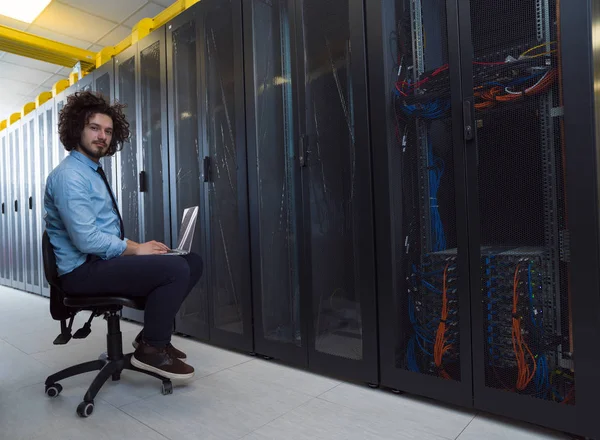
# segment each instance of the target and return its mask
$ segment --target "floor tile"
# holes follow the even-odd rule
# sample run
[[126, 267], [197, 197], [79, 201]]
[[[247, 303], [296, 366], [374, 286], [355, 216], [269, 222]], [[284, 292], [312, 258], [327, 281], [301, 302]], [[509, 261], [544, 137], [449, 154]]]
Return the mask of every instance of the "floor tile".
[[528, 424], [516, 422], [516, 421], [489, 415], [478, 415], [458, 438], [457, 440], [561, 440], [569, 440], [573, 437], [567, 435]]
[[48, 367], [44, 364], [22, 352], [4, 341], [0, 341], [0, 393], [4, 394], [22, 387], [42, 382], [44, 381], [49, 371]]
[[277, 364], [278, 363], [257, 359], [252, 362], [245, 363], [232, 368], [231, 370], [257, 381], [269, 384], [275, 384], [315, 397], [331, 389], [340, 384], [340, 382], [326, 377], [290, 367]]
[[169, 438], [180, 440], [236, 440], [302, 404], [309, 400], [309, 396], [276, 385], [257, 382], [229, 370], [226, 370], [197, 380], [192, 383], [188, 392], [176, 392], [169, 396], [157, 396], [122, 407], [121, 410]]
[[320, 398], [327, 401], [348, 407], [371, 416], [378, 416], [400, 421], [406, 426], [419, 427], [424, 431], [436, 435], [453, 439], [457, 437], [474, 417], [475, 413], [471, 411], [463, 410], [450, 406], [437, 403], [431, 400], [408, 395], [398, 395], [348, 383], [344, 383], [324, 394]]
[[140, 439], [146, 437], [155, 440], [166, 440], [162, 436], [100, 399], [96, 399], [94, 413], [88, 418], [83, 419], [76, 414], [76, 409], [82, 398], [84, 390], [80, 388], [65, 388], [57, 398], [50, 398], [45, 395], [43, 386], [34, 385], [9, 393], [3, 393], [0, 398], [0, 423], [1, 431], [0, 438], [9, 440], [76, 439], [88, 438], [96, 440], [101, 439]]
[[316, 439], [337, 440], [447, 440], [446, 438], [406, 425], [401, 418], [378, 417], [322, 400], [317, 398], [275, 420], [243, 438], [243, 440], [312, 440]]

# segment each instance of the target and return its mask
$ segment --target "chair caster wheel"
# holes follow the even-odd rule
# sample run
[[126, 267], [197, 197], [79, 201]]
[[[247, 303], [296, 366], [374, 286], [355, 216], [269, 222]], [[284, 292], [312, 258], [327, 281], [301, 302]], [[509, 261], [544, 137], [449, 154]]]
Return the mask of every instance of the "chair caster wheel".
[[83, 401], [78, 405], [77, 410], [77, 414], [81, 417], [86, 418], [93, 414], [94, 409], [94, 405], [93, 401], [91, 402], [87, 402]]
[[45, 392], [49, 397], [54, 398], [58, 396], [61, 392], [63, 388], [62, 387], [59, 383], [54, 383], [56, 384], [46, 385], [45, 388]]
[[161, 391], [163, 395], [168, 395], [173, 393], [173, 388], [172, 383], [169, 379], [169, 381], [164, 381], [162, 384], [162, 389]]

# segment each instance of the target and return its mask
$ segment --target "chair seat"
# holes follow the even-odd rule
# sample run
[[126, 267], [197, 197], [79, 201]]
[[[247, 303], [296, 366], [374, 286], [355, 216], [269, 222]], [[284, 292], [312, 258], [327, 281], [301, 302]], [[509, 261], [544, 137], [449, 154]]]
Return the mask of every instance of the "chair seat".
[[86, 308], [95, 307], [122, 308], [119, 306], [125, 306], [139, 310], [143, 310], [145, 306], [145, 298], [122, 297], [116, 296], [66, 296], [63, 302], [65, 306], [76, 308]]

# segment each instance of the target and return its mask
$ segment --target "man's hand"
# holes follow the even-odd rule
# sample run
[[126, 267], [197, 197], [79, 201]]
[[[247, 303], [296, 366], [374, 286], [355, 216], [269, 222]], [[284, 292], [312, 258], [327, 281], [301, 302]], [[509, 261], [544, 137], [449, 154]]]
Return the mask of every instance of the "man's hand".
[[146, 255], [165, 254], [169, 249], [165, 244], [155, 241], [148, 241], [150, 242], [143, 243], [138, 245], [136, 250], [135, 255]]
[[156, 255], [165, 254], [169, 249], [165, 244], [155, 241], [151, 241], [144, 243], [140, 244], [135, 242], [131, 240], [127, 240], [127, 247], [123, 254], [124, 256], [131, 255]]

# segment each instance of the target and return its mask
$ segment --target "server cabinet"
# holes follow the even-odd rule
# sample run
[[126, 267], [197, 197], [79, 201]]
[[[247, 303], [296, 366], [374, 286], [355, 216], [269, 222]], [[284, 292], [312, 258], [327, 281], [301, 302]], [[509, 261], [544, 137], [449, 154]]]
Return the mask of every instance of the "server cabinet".
[[363, 1], [343, 0], [323, 3], [311, 0], [266, 2], [245, 1], [248, 90], [248, 128], [253, 157], [250, 162], [255, 278], [255, 307], [257, 322], [257, 346], [267, 355], [306, 364], [312, 369], [368, 382], [378, 383], [376, 304], [371, 185], [371, 165], [368, 125]]
[[[598, 8], [582, 1], [577, 7], [555, 0], [530, 0], [510, 3], [469, 0], [446, 1], [443, 10], [425, 0], [408, 2], [384, 0], [370, 4], [368, 19], [371, 46], [372, 135], [378, 172], [376, 176], [382, 381], [386, 385], [570, 432], [596, 437], [599, 433], [593, 410], [598, 390], [596, 377], [599, 298], [598, 291], [598, 177], [594, 114], [593, 25], [599, 21]], [[439, 259], [415, 265], [412, 256], [428, 243], [445, 245]], [[458, 361], [461, 386], [457, 386], [452, 361]], [[440, 376], [447, 381], [422, 377], [424, 372]], [[386, 335], [383, 330], [392, 328], [396, 334]], [[444, 136], [443, 123], [451, 133]]]
[[462, 139], [460, 77], [456, 47], [457, 41], [456, 8], [452, 11], [451, 2], [384, 0], [369, 3], [367, 17], [369, 49], [372, 140], [374, 148], [378, 270], [381, 383], [385, 386], [415, 393], [467, 406], [472, 406], [470, 304], [467, 222], [457, 220], [466, 218], [464, 178], [464, 147]]
[[21, 136], [21, 121], [17, 120], [9, 127], [8, 132], [9, 138], [10, 170], [12, 213], [12, 217], [10, 225], [10, 233], [11, 237], [9, 250], [12, 256], [12, 278], [11, 283], [12, 287], [25, 291], [24, 264], [24, 209], [23, 196], [24, 175], [23, 152]]
[[31, 293], [41, 294], [39, 259], [40, 245], [38, 234], [38, 211], [39, 201], [36, 187], [39, 177], [38, 163], [39, 159], [36, 146], [36, 132], [35, 128], [37, 111], [33, 111], [23, 117], [21, 121], [22, 125], [23, 179], [22, 193], [23, 197], [23, 228], [24, 244], [23, 248], [24, 256], [24, 272], [25, 290]]
[[296, 365], [308, 366], [306, 317], [301, 306], [301, 292], [302, 288], [301, 265], [303, 260], [301, 172], [298, 159], [296, 111], [293, 42], [294, 3], [289, 1], [244, 0], [246, 107], [249, 191], [253, 285], [253, 298], [255, 351]]
[[[39, 199], [39, 214], [40, 225], [38, 229], [38, 243], [41, 245], [43, 233], [46, 229], [44, 200], [46, 188], [46, 180], [55, 165], [53, 155], [56, 149], [55, 138], [54, 134], [56, 127], [54, 113], [54, 98], [52, 98], [37, 108], [37, 132], [38, 130], [36, 145], [38, 149], [39, 161], [39, 174], [40, 178], [39, 189], [40, 194]], [[41, 269], [40, 273], [41, 281], [41, 294], [48, 298], [50, 294], [50, 287], [43, 272], [43, 259], [41, 250], [38, 255], [38, 264]]]
[[314, 0], [296, 1], [296, 53], [304, 55], [298, 59], [299, 160], [302, 176], [304, 235], [308, 263], [304, 274], [310, 282], [306, 287], [309, 363], [311, 369], [374, 383], [378, 381], [376, 304], [371, 162], [369, 134], [363, 1], [357, 0], [337, 0], [326, 3]]
[[[473, 339], [474, 394], [476, 407], [570, 432], [597, 437], [600, 433], [595, 415], [598, 386], [596, 378], [598, 359], [596, 352], [597, 318], [599, 310], [597, 269], [591, 281], [585, 266], [597, 259], [598, 240], [597, 209], [597, 169], [590, 169], [589, 163], [597, 163], [596, 139], [583, 139], [589, 129], [579, 133], [580, 119], [591, 120], [592, 105], [585, 105], [595, 93], [589, 80], [592, 70], [591, 2], [579, 2], [576, 6], [560, 0], [532, 0], [499, 4], [473, 0], [459, 3], [464, 102], [472, 102], [475, 137], [467, 143], [467, 183], [470, 189], [468, 222], [471, 227]], [[593, 205], [593, 227], [579, 217], [587, 215], [586, 203]], [[574, 191], [571, 185], [580, 187], [584, 182], [589, 186], [581, 191]], [[502, 22], [491, 18], [502, 10]]]
[[9, 241], [8, 243], [10, 206], [8, 188], [10, 182], [8, 178], [7, 139], [7, 130], [0, 131], [0, 284], [5, 285], [9, 285], [10, 281], [9, 272], [10, 265], [9, 258]]
[[[171, 230], [169, 206], [168, 165], [166, 110], [166, 77], [165, 28], [160, 28], [135, 44], [115, 58], [115, 70], [116, 80], [115, 93], [119, 102], [125, 105], [125, 114], [130, 125], [131, 139], [117, 155], [117, 193], [125, 230], [125, 237], [138, 242], [153, 240], [169, 244]], [[144, 311], [125, 308], [122, 313], [125, 318], [143, 322]], [[100, 74], [96, 87], [103, 89], [102, 94], [107, 92], [106, 76]]]
[[169, 25], [167, 33], [170, 121], [171, 210], [174, 240], [181, 220], [183, 209], [190, 206], [201, 206], [192, 250], [202, 256], [205, 266], [203, 277], [184, 303], [176, 320], [176, 330], [225, 346], [246, 350], [252, 350], [251, 286], [249, 269], [249, 242], [247, 204], [246, 150], [245, 141], [241, 17], [241, 1], [206, 1], [199, 3], [173, 20]]

